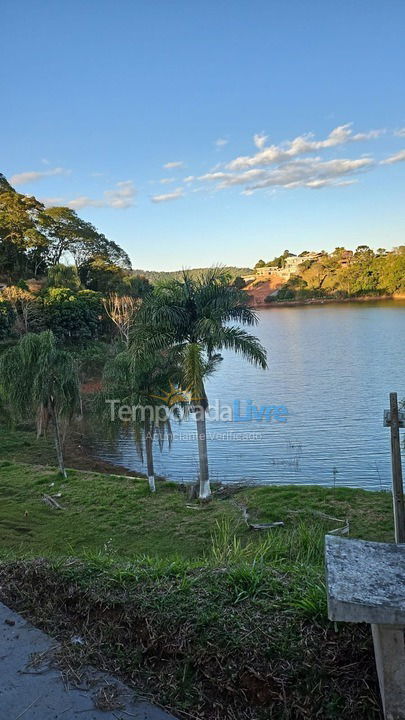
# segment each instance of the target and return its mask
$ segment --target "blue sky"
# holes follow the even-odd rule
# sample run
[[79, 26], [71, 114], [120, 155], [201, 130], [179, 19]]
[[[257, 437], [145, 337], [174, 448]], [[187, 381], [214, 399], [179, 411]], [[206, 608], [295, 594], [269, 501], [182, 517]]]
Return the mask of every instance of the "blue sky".
[[71, 0], [63, 2], [44, 0], [2, 0], [0, 78], [2, 112], [0, 116], [1, 169], [19, 190], [53, 204], [68, 204], [129, 252], [135, 268], [160, 269], [204, 266], [217, 263], [251, 266], [259, 258], [270, 259], [287, 248], [292, 252], [362, 244], [389, 247], [404, 243], [405, 116], [404, 45], [405, 7], [403, 0], [306, 0], [226, 0]]

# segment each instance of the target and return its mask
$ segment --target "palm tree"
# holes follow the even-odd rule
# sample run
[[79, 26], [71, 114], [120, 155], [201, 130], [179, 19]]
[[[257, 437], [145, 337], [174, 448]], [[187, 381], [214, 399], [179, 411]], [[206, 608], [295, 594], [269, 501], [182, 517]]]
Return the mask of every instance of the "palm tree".
[[211, 495], [209, 479], [206, 425], [206, 414], [208, 403], [204, 382], [205, 377], [214, 371], [220, 357], [217, 352], [229, 348], [241, 354], [249, 361], [266, 370], [266, 352], [258, 340], [239, 325], [254, 325], [257, 321], [256, 314], [248, 307], [248, 296], [244, 291], [230, 285], [227, 275], [220, 269], [214, 268], [194, 278], [185, 270], [180, 280], [171, 280], [157, 285], [152, 293], [146, 297], [134, 323], [130, 351], [134, 358], [146, 357], [163, 349], [174, 348], [181, 354], [182, 382], [190, 393], [196, 418], [198, 442], [200, 498], [205, 499]]
[[[119, 398], [121, 406], [126, 405], [132, 409], [128, 420], [129, 426], [133, 429], [135, 445], [141, 459], [145, 451], [148, 481], [151, 492], [156, 491], [153, 452], [153, 442], [156, 436], [161, 450], [166, 439], [171, 444], [172, 432], [169, 413], [159, 413], [158, 409], [164, 400], [169, 383], [179, 379], [179, 363], [175, 349], [135, 358], [125, 349], [107, 363], [104, 370], [102, 391], [97, 403], [98, 408], [104, 406], [104, 416], [113, 432], [119, 431], [124, 424], [114, 415], [114, 420], [105, 404], [112, 398]], [[175, 414], [177, 408], [172, 408]]]
[[37, 334], [28, 333], [18, 343], [3, 354], [0, 359], [0, 394], [9, 411], [11, 419], [18, 421], [35, 417], [38, 437], [46, 432], [49, 423], [53, 424], [57, 459], [61, 474], [66, 478], [66, 471], [64, 465], [61, 429], [61, 421], [71, 419], [79, 404], [80, 396], [77, 370], [73, 358], [68, 352], [58, 348], [53, 334], [50, 330]]

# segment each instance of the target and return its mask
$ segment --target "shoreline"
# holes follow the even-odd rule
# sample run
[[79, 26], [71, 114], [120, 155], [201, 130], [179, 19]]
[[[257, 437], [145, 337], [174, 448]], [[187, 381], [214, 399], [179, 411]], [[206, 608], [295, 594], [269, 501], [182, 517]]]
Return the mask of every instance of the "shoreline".
[[[375, 296], [368, 295], [362, 296], [354, 296], [346, 298], [318, 298], [291, 300], [273, 301], [269, 303], [257, 301], [252, 304], [252, 308], [271, 308], [295, 306], [321, 305], [328, 304], [361, 303], [387, 301], [405, 301], [405, 294], [394, 294]], [[254, 300], [254, 296], [250, 297]]]

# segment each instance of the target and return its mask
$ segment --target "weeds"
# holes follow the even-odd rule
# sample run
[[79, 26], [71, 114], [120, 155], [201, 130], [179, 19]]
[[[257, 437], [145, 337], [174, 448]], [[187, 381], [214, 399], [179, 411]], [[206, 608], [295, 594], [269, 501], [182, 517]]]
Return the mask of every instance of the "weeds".
[[[322, 614], [322, 570], [300, 565], [282, 570], [266, 565], [261, 554], [259, 561], [243, 559], [229, 567], [214, 566], [211, 558], [197, 568], [192, 562], [187, 568], [168, 560], [161, 564], [145, 557], [122, 564], [101, 561], [99, 557], [90, 562], [70, 560], [59, 562], [9, 560], [0, 564], [0, 599], [63, 642], [55, 658], [61, 670], [80, 677], [88, 665], [120, 675], [139, 692], [164, 706], [179, 718], [206, 720], [306, 720], [310, 717], [335, 720], [337, 707], [344, 720], [378, 720], [381, 716], [376, 699], [377, 689], [371, 641], [368, 628], [340, 626], [338, 634]], [[83, 638], [81, 645], [72, 645], [71, 637]]]

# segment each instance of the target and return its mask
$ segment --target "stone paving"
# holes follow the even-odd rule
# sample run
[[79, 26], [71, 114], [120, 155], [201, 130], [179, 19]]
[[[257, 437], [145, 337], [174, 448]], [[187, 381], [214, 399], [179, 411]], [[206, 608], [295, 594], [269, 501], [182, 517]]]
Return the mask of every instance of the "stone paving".
[[[90, 668], [86, 672], [86, 682], [79, 687], [67, 687], [60, 671], [52, 666], [51, 657], [58, 643], [31, 625], [20, 616], [0, 603], [0, 720], [63, 720], [132, 720], [176, 720], [173, 716], [143, 700], [135, 698], [135, 692], [113, 677]], [[106, 697], [114, 696], [114, 700], [109, 710], [102, 710], [97, 707], [97, 701]], [[35, 657], [42, 662], [31, 662]]]

